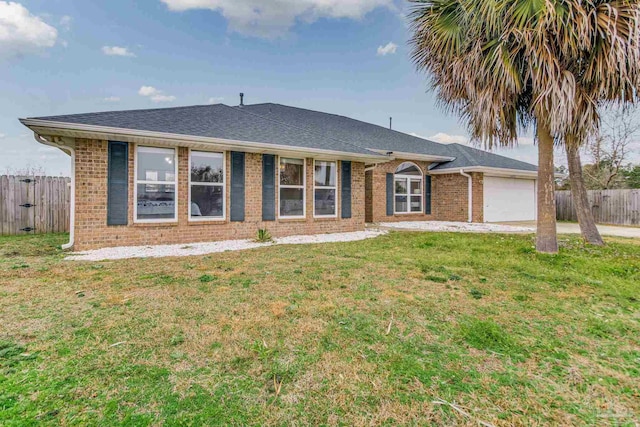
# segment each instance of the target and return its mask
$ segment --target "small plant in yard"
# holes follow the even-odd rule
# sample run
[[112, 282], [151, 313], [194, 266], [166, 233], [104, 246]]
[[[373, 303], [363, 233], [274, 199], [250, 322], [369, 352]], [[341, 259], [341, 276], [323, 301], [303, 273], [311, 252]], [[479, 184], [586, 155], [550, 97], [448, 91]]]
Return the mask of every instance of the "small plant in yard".
[[479, 290], [474, 288], [475, 289], [471, 289], [470, 292], [471, 296], [475, 299], [480, 299], [483, 297], [483, 293]]
[[212, 282], [216, 280], [216, 277], [208, 274], [206, 274], [201, 276], [200, 276], [198, 280], [202, 283], [208, 283]]
[[267, 229], [259, 229], [257, 233], [257, 236], [256, 241], [260, 243], [267, 243], [272, 241], [272, 237], [270, 233]]
[[181, 333], [179, 333], [171, 337], [170, 342], [171, 345], [173, 346], [177, 346], [182, 344], [185, 342], [185, 338], [183, 334]]

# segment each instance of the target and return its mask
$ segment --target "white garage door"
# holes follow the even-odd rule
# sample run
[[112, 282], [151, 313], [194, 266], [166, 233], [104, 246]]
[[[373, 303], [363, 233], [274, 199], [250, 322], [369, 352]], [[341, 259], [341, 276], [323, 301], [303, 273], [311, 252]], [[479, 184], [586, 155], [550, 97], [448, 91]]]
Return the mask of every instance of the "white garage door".
[[484, 222], [526, 221], [536, 220], [536, 195], [535, 180], [497, 177], [484, 176]]

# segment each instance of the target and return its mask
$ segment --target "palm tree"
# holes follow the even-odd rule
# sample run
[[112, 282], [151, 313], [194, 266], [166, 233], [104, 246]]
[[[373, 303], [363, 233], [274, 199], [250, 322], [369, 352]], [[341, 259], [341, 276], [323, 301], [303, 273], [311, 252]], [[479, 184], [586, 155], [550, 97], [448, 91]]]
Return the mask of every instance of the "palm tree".
[[582, 33], [582, 48], [576, 54], [566, 57], [566, 65], [576, 80], [576, 94], [574, 100], [577, 111], [576, 118], [569, 128], [564, 141], [569, 169], [572, 197], [583, 237], [588, 243], [601, 246], [605, 244], [598, 230], [588, 202], [587, 190], [582, 174], [582, 166], [580, 156], [580, 148], [585, 142], [592, 130], [598, 131], [600, 123], [599, 109], [611, 104], [635, 103], [640, 64], [638, 54], [638, 7], [639, 2], [619, 1], [617, 2], [598, 2], [593, 7], [591, 19], [584, 16], [579, 27]]
[[414, 6], [411, 14], [413, 59], [418, 70], [428, 72], [439, 99], [451, 111], [467, 119], [473, 139], [492, 149], [495, 145], [510, 146], [517, 142], [518, 133], [531, 125], [535, 125], [539, 155], [538, 188], [538, 227], [536, 247], [541, 252], [557, 253], [555, 209], [553, 148], [568, 135], [578, 141], [597, 130], [599, 118], [594, 112], [599, 103], [633, 101], [638, 84], [639, 34], [639, 1], [533, 0], [410, 0]]
[[571, 135], [567, 135], [565, 141], [565, 147], [568, 165], [571, 193], [582, 235], [587, 243], [598, 246], [604, 246], [604, 241], [597, 227], [594, 216], [589, 205], [587, 188], [584, 181], [582, 169], [582, 164], [580, 156], [580, 150], [582, 143]]

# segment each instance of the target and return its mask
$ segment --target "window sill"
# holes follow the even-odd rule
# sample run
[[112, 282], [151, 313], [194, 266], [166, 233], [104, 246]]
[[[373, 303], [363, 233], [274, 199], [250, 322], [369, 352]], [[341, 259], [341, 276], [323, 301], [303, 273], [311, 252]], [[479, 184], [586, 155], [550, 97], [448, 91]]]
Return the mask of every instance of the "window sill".
[[306, 222], [308, 218], [304, 217], [278, 217], [278, 221], [281, 222]]
[[336, 221], [340, 219], [336, 216], [315, 216], [313, 217], [314, 221]]
[[189, 219], [188, 221], [189, 225], [218, 225], [227, 224], [228, 222], [226, 218], [210, 218], [206, 219]]
[[140, 222], [134, 221], [133, 224], [134, 227], [175, 227], [179, 225], [179, 221], [160, 221], [156, 222], [150, 221], [146, 221]]

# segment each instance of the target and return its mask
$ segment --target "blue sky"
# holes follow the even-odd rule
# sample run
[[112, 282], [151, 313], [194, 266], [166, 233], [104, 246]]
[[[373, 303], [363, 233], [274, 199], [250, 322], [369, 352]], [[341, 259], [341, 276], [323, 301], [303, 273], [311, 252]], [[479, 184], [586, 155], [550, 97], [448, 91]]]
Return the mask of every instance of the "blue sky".
[[[84, 112], [214, 103], [238, 104], [238, 92], [245, 92], [247, 103], [274, 102], [340, 114], [386, 126], [391, 115], [394, 119], [394, 129], [441, 141], [465, 141], [465, 126], [438, 108], [431, 93], [426, 93], [426, 77], [416, 73], [409, 58], [405, 3], [394, 0], [163, 0], [123, 1], [22, 0], [18, 2], [0, 2], [0, 175], [9, 168], [20, 169], [28, 165], [44, 168], [48, 174], [69, 174], [69, 160], [65, 155], [36, 143], [16, 118]], [[531, 138], [523, 138], [521, 147], [500, 153], [533, 162], [537, 159]]]

